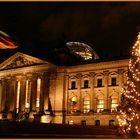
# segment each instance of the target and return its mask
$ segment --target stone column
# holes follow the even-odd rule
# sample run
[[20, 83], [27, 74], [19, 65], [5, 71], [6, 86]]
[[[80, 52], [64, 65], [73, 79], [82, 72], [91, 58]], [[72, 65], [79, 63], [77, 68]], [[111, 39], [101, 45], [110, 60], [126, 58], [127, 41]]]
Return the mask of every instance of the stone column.
[[2, 91], [3, 95], [2, 96], [2, 108], [3, 116], [1, 117], [6, 118], [7, 118], [8, 108], [9, 110], [8, 105], [8, 96], [7, 98], [8, 94], [8, 86], [7, 79], [3, 79], [2, 82], [2, 88], [3, 86]]
[[30, 78], [31, 82], [30, 80], [31, 84], [31, 91], [30, 95], [31, 93], [30, 98], [30, 109], [29, 118], [33, 119], [34, 118], [34, 114], [38, 111], [36, 109], [36, 105], [37, 91], [37, 77], [38, 79], [37, 74], [33, 73], [32, 76], [31, 80]]
[[104, 74], [104, 82], [105, 94], [103, 95], [105, 95], [104, 99], [105, 97], [104, 101], [105, 101], [104, 105], [104, 109], [109, 109], [109, 102], [108, 104], [109, 96], [109, 92], [108, 88], [109, 80], [109, 71], [105, 71], [103, 72]]
[[[49, 98], [51, 103], [52, 113], [55, 114], [56, 109], [56, 105], [55, 107], [57, 100], [56, 101], [56, 96], [57, 92], [56, 94], [57, 89], [56, 91], [57, 86], [56, 88], [57, 82], [56, 84], [57, 80], [56, 81], [57, 77], [57, 73], [56, 72], [52, 72], [50, 76], [48, 77], [50, 77], [49, 80]], [[52, 120], [50, 121], [55, 122], [55, 117], [52, 117]]]
[[49, 98], [51, 102], [52, 107], [52, 111], [55, 112], [56, 109], [55, 104], [57, 102], [56, 99], [56, 87], [57, 83], [56, 85], [57, 80], [56, 82], [57, 76], [56, 72], [52, 73], [51, 72], [49, 83]]
[[41, 79], [41, 83], [40, 96], [40, 101], [39, 112], [42, 113], [44, 112], [44, 94], [43, 96], [44, 88], [44, 82], [45, 78], [44, 77], [44, 73], [40, 73], [39, 76]]
[[[2, 110], [2, 81], [0, 79], [0, 114]], [[0, 116], [0, 118], [1, 118], [1, 117]]]
[[93, 101], [94, 105], [94, 109], [93, 107], [95, 113], [96, 111], [97, 113], [97, 102], [98, 104], [97, 100], [99, 99], [95, 98], [95, 95]]
[[14, 99], [15, 103], [14, 104], [15, 111], [14, 111], [16, 116], [17, 112], [17, 104], [18, 98], [17, 100], [18, 90], [18, 80], [20, 82], [20, 86], [19, 97], [18, 107], [19, 105], [18, 110], [19, 113], [20, 109], [20, 103], [21, 89], [21, 81], [20, 76], [16, 76], [15, 79], [16, 77], [15, 84], [15, 95]]
[[2, 106], [1, 110], [4, 111], [5, 110], [5, 106], [6, 96], [6, 82], [4, 78], [2, 80]]
[[12, 111], [14, 110], [11, 110], [11, 103], [13, 98], [12, 91], [12, 80], [11, 76], [9, 77], [5, 77], [7, 78], [6, 85], [6, 105], [7, 115], [7, 119], [12, 119]]
[[11, 84], [10, 77], [7, 77], [6, 82], [6, 101], [5, 101], [7, 113], [9, 112], [10, 106], [10, 100], [11, 88]]
[[34, 112], [36, 111], [36, 104], [37, 90], [37, 75], [35, 74], [33, 74], [33, 76], [31, 80], [32, 84], [31, 89], [31, 102], [30, 100], [31, 111]]
[[[26, 81], [25, 81], [25, 110], [26, 112], [30, 112], [31, 111], [31, 87], [32, 87], [32, 74], [30, 73], [26, 75]], [[29, 103], [29, 107], [28, 106], [26, 107], [26, 103], [28, 102]], [[27, 83], [27, 80], [28, 80], [28, 83]], [[28, 89], [27, 88], [28, 87]], [[27, 90], [29, 90], [27, 91]], [[26, 93], [26, 92], [28, 92]], [[27, 94], [27, 95], [26, 95]]]
[[120, 106], [121, 99], [121, 95], [122, 89], [124, 85], [123, 83], [124, 83], [123, 75], [124, 71], [123, 69], [118, 69], [118, 71], [119, 77], [118, 75], [119, 81], [118, 80], [119, 88], [119, 96], [118, 94], [119, 98], [118, 96], [118, 102]]
[[66, 111], [67, 114], [69, 111], [69, 75], [66, 75], [66, 84], [65, 95], [64, 99], [65, 97], [65, 103], [64, 103]]
[[66, 73], [64, 73], [64, 77], [63, 84], [64, 88], [63, 86], [63, 98], [62, 111], [63, 118], [62, 123], [65, 124], [66, 122], [66, 107], [67, 99], [66, 101], [67, 94], [66, 96], [67, 92], [65, 91], [68, 91], [68, 75], [67, 77]]
[[81, 113], [82, 109], [81, 111], [82, 108], [81, 107], [82, 102], [81, 99], [81, 90], [82, 82], [81, 77], [82, 79], [82, 74], [78, 74], [76, 75], [77, 79], [77, 87], [78, 101], [78, 105], [79, 103], [78, 109]]
[[19, 106], [19, 110], [21, 111], [25, 111], [25, 103], [26, 89], [26, 76], [22, 76], [20, 82], [21, 82], [20, 86], [21, 84], [20, 93], [20, 100], [19, 103], [20, 101]]
[[94, 98], [95, 100], [94, 86], [94, 81], [95, 73], [94, 72], [90, 72], [89, 77], [90, 75], [89, 79], [90, 89], [90, 110], [93, 111], [95, 110], [95, 105]]
[[44, 74], [44, 86], [42, 87], [43, 89], [44, 103], [44, 110], [47, 114], [50, 113], [49, 102], [49, 74], [50, 73], [46, 72]]
[[16, 92], [17, 94], [16, 86], [16, 82], [17, 82], [15, 77], [13, 77], [15, 76], [11, 77], [11, 92], [10, 96], [11, 94], [10, 103], [10, 111], [14, 112], [16, 109]]

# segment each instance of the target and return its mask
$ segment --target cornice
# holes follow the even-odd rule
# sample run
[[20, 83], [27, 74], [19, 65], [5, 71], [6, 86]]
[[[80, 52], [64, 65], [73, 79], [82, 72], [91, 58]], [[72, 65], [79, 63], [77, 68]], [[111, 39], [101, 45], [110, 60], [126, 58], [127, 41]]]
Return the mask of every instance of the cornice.
[[17, 74], [22, 73], [20, 74], [32, 73], [37, 72], [50, 71], [50, 69], [52, 69], [56, 67], [57, 66], [54, 66], [50, 64], [43, 64], [43, 65], [29, 66], [27, 67], [17, 68], [5, 70], [1, 70], [0, 72], [0, 76], [7, 75]]
[[102, 62], [96, 63], [88, 64], [73, 66], [66, 67], [66, 69], [67, 73], [80, 72], [90, 71], [99, 70], [111, 69], [116, 68], [120, 68], [125, 67], [127, 68], [129, 63], [129, 59], [125, 59], [123, 60], [119, 60], [106, 62]]

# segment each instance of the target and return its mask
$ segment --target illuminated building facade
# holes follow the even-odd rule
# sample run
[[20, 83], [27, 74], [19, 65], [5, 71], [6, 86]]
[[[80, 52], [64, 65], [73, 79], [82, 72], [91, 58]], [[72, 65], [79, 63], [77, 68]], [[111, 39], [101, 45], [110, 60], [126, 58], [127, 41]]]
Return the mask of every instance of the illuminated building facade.
[[0, 119], [11, 119], [15, 118], [17, 114], [24, 112], [29, 112], [29, 119], [32, 120], [44, 122], [72, 124], [101, 125], [108, 125], [112, 123], [116, 123], [116, 111], [117, 107], [120, 103], [121, 90], [125, 83], [126, 83], [128, 67], [128, 59], [119, 60], [103, 62], [98, 62], [89, 64], [85, 64], [73, 66], [58, 66], [28, 55], [18, 52], [12, 56], [8, 59], [0, 64]]

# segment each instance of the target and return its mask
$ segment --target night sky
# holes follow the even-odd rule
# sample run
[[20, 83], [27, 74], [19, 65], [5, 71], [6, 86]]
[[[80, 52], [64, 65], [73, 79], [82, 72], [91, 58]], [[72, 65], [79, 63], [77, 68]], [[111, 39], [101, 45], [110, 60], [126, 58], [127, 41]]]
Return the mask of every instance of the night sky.
[[[10, 50], [0, 50], [1, 57], [5, 57], [5, 53], [8, 54], [18, 51], [37, 57], [44, 59], [50, 59], [53, 55], [54, 50], [59, 52], [64, 47], [66, 42], [71, 41], [77, 41], [85, 43], [92, 47], [98, 54], [102, 58], [112, 58], [117, 57], [128, 56], [133, 45], [136, 39], [140, 25], [140, 2], [39, 2], [4, 2], [0, 2], [0, 29], [13, 37], [11, 38], [16, 41], [18, 45], [18, 49]], [[57, 59], [57, 57], [54, 58]]]

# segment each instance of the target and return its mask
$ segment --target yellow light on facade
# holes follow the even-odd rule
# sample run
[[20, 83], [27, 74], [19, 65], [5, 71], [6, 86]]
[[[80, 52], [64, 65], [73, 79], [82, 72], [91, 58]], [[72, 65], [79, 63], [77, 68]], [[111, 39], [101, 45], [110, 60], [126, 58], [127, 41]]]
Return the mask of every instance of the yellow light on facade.
[[40, 105], [40, 97], [41, 85], [41, 79], [39, 77], [37, 80], [37, 92], [36, 105], [37, 109]]
[[19, 104], [20, 92], [20, 81], [18, 81], [17, 86], [17, 94], [16, 107], [16, 111], [18, 114], [19, 108]]
[[44, 115], [42, 116], [41, 117], [41, 121], [39, 122], [44, 123], [50, 123], [51, 119], [51, 116], [49, 115]]

